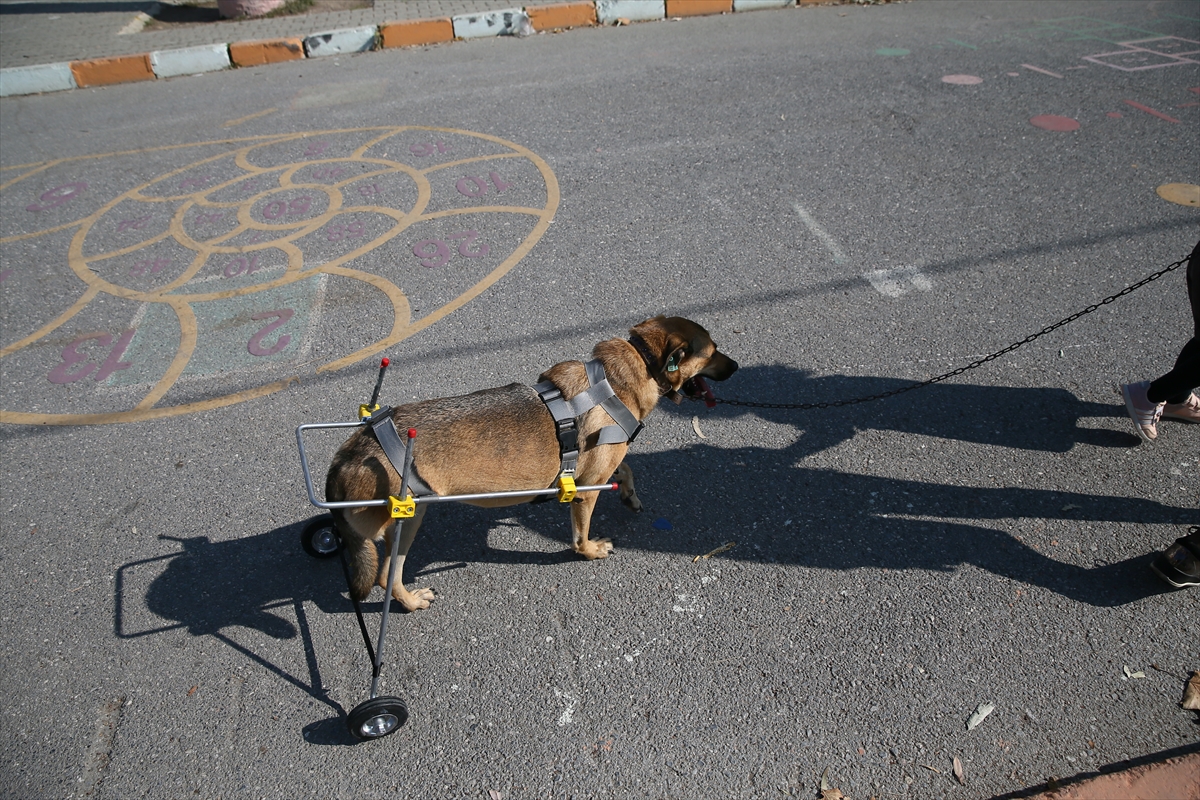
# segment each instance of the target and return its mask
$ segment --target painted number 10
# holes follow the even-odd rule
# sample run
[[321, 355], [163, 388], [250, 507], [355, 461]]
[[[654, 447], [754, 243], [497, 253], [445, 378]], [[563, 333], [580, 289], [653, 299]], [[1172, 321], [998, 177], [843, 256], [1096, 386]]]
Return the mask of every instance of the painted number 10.
[[[476, 198], [485, 195], [489, 189], [487, 182], [477, 176], [467, 176], [457, 180], [456, 187], [459, 192], [467, 197]], [[511, 182], [506, 182], [501, 179], [497, 172], [491, 171], [488, 176], [497, 193], [501, 193], [515, 184]]]

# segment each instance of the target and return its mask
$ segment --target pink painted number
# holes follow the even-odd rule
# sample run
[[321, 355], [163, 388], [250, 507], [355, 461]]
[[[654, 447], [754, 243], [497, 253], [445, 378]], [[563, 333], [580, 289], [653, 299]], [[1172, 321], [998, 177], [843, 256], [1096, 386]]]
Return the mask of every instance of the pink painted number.
[[[413, 248], [414, 255], [421, 260], [422, 267], [435, 268], [445, 265], [450, 259], [452, 255], [451, 250], [445, 241], [438, 239], [427, 239], [416, 243]], [[481, 257], [487, 255], [490, 249], [486, 243], [480, 243], [477, 250], [471, 250], [470, 245], [480, 235], [474, 229], [453, 234], [446, 237], [451, 240], [460, 240], [457, 249], [459, 255], [469, 258]]]
[[281, 309], [279, 310], [262, 312], [252, 315], [250, 319], [261, 320], [274, 318], [274, 321], [266, 325], [252, 336], [249, 341], [247, 347], [249, 354], [256, 356], [270, 356], [283, 350], [290, 343], [290, 334], [281, 334], [274, 344], [269, 347], [264, 347], [262, 343], [263, 339], [272, 332], [286, 323], [295, 314], [293, 309]]
[[[61, 361], [48, 375], [48, 381], [57, 384], [67, 384], [86, 378], [96, 370], [94, 377], [97, 382], [103, 382], [115, 372], [130, 368], [132, 363], [119, 361], [134, 336], [135, 329], [126, 329], [120, 336], [114, 345], [112, 334], [100, 332], [81, 335], [63, 349], [61, 353]], [[88, 341], [96, 341], [101, 348], [112, 347], [100, 367], [88, 361], [88, 355], [79, 351], [79, 346]]]
[[42, 202], [29, 205], [26, 210], [32, 212], [39, 212], [48, 210], [63, 204], [76, 197], [88, 188], [87, 182], [72, 182], [51, 189], [41, 194], [39, 198]]
[[[456, 187], [459, 192], [467, 197], [476, 198], [485, 195], [488, 191], [487, 181], [475, 176], [467, 176], [457, 180]], [[504, 182], [496, 171], [489, 172], [489, 177], [497, 193], [501, 193], [515, 184], [511, 182]]]

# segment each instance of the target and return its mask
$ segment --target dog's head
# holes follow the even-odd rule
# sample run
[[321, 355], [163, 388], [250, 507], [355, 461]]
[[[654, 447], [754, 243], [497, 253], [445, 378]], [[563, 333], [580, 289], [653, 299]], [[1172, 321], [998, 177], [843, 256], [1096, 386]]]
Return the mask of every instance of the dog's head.
[[712, 396], [704, 378], [722, 381], [730, 377], [739, 367], [734, 360], [719, 352], [709, 333], [700, 325], [682, 317], [665, 317], [660, 315], [639, 324], [631, 329], [631, 341], [643, 356], [650, 374], [657, 381], [665, 396], [677, 403], [682, 402], [682, 395], [693, 397]]

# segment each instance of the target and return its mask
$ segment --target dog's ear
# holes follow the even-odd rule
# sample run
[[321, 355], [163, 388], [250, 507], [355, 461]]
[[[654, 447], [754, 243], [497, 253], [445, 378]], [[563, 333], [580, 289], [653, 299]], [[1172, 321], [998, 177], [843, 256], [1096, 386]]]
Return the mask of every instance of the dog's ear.
[[[666, 373], [674, 373], [678, 371], [680, 364], [688, 354], [689, 344], [683, 337], [676, 333], [671, 333], [667, 338], [666, 346], [663, 352], [664, 362], [661, 370]], [[668, 374], [668, 379], [672, 378]]]

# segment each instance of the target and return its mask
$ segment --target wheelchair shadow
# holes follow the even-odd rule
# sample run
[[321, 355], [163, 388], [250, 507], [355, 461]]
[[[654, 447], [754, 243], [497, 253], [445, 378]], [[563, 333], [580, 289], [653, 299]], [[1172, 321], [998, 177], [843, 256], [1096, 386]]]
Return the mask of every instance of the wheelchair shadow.
[[[117, 569], [115, 580], [114, 629], [117, 638], [132, 639], [183, 629], [193, 636], [213, 637], [330, 708], [336, 716], [305, 727], [303, 734], [308, 743], [339, 745], [358, 744], [346, 726], [347, 711], [325, 691], [305, 608], [305, 601], [313, 602], [324, 614], [353, 612], [336, 561], [320, 561], [307, 556], [299, 546], [303, 521], [251, 537], [213, 543], [206, 535], [183, 539], [165, 536], [158, 538], [179, 542], [181, 551], [128, 563]], [[299, 638], [303, 647], [308, 675], [304, 677], [294, 675], [233, 638], [231, 628], [251, 629], [281, 640]], [[144, 590], [144, 608], [133, 603], [137, 590], [129, 587], [144, 583], [148, 573], [159, 570], [162, 561], [168, 561]], [[290, 609], [296, 623], [280, 614]], [[146, 624], [147, 611], [153, 617], [156, 624]], [[363, 679], [364, 687], [370, 677], [369, 670]]]

